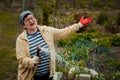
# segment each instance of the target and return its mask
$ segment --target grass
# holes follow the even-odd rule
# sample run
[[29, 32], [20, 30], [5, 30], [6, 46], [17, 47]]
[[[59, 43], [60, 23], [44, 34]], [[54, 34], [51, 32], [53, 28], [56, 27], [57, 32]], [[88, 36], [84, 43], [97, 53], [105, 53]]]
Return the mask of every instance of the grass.
[[18, 15], [14, 13], [12, 13], [5, 11], [0, 11], [0, 15], [3, 15], [1, 16], [0, 17], [0, 30], [2, 34], [12, 36], [10, 35], [15, 35], [17, 30], [18, 24]]
[[3, 24], [9, 25], [13, 25], [14, 23], [14, 21], [15, 23], [17, 19], [16, 17], [15, 19], [16, 15], [15, 13], [11, 13], [6, 11], [0, 11], [0, 15], [3, 15], [1, 16], [0, 17], [0, 22]]
[[[17, 73], [17, 64], [15, 54], [15, 50], [8, 47], [6, 48], [4, 48], [0, 49], [0, 63], [1, 61], [0, 66], [1, 66], [0, 69], [0, 78], [1, 80], [5, 80], [6, 76], [5, 78], [6, 74], [10, 78], [11, 78], [16, 77], [12, 75], [16, 75], [14, 74]], [[13, 72], [14, 72], [15, 73], [13, 73]], [[11, 77], [10, 76], [13, 76]], [[12, 79], [12, 80], [13, 80], [14, 79]]]
[[0, 17], [0, 80], [16, 80], [17, 78], [16, 79], [17, 75], [17, 64], [18, 66], [15, 53], [15, 44], [16, 36], [18, 28], [18, 21], [17, 23], [18, 19], [18, 14], [17, 14], [10, 12], [4, 11], [0, 11], [0, 15], [3, 15], [1, 16]]

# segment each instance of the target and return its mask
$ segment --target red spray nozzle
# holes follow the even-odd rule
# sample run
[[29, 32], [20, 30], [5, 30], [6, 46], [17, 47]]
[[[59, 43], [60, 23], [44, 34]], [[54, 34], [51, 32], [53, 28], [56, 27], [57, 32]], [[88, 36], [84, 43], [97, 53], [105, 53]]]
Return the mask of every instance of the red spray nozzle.
[[41, 47], [39, 46], [37, 46], [37, 50], [41, 50]]

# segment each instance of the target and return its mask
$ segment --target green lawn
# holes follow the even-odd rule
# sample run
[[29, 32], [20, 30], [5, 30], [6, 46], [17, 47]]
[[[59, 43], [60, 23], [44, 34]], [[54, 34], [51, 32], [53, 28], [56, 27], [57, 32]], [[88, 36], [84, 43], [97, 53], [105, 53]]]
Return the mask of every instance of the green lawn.
[[16, 80], [17, 74], [17, 66], [18, 66], [15, 54], [15, 44], [16, 36], [18, 29], [18, 25], [19, 27], [17, 20], [18, 22], [18, 15], [15, 13], [10, 12], [0, 11], [0, 16], [1, 14], [0, 19], [0, 80]]

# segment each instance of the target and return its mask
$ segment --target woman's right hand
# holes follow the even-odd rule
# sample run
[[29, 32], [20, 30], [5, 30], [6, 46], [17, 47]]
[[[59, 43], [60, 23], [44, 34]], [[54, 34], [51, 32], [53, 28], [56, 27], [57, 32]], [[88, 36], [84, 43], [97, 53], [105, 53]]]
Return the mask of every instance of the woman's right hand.
[[33, 64], [35, 65], [40, 63], [40, 57], [36, 56], [35, 55], [32, 59]]

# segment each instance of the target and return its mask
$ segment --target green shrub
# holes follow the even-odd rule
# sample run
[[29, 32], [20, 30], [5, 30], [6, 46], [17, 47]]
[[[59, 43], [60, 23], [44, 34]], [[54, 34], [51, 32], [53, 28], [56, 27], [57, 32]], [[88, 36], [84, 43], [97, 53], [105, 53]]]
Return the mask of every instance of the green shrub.
[[106, 22], [102, 25], [105, 26], [106, 31], [108, 31], [112, 33], [118, 33], [119, 32], [119, 28], [115, 25], [115, 19], [114, 18], [110, 18], [106, 21], [104, 21]]
[[114, 5], [113, 1], [108, 1], [107, 4], [108, 7], [113, 7], [113, 9], [115, 5]]
[[106, 24], [105, 23], [108, 19], [108, 18], [107, 14], [106, 14], [102, 12], [101, 11], [100, 15], [99, 15], [96, 23], [102, 25]]
[[120, 72], [116, 72], [112, 74], [112, 80], [120, 80]]
[[88, 6], [88, 1], [82, 1], [81, 0], [80, 5], [82, 8], [87, 8]]
[[91, 28], [91, 29], [87, 31], [90, 33], [95, 32], [99, 32], [97, 28]]
[[101, 37], [103, 38], [99, 38], [97, 42], [98, 45], [101, 46], [110, 47], [111, 45], [110, 37]]
[[64, 9], [68, 9], [70, 7], [68, 6], [70, 5], [66, 4], [61, 7]]
[[101, 73], [99, 73], [98, 76], [96, 76], [92, 77], [92, 80], [105, 80], [105, 75]]
[[98, 31], [96, 30], [93, 32], [90, 31], [90, 33], [85, 33], [87, 34], [83, 33], [75, 33], [69, 37], [70, 38], [60, 40], [58, 46], [61, 46], [62, 47], [66, 45], [69, 46], [71, 46], [76, 43], [76, 41], [86, 40], [90, 40], [89, 41], [94, 38], [98, 37], [98, 36], [102, 34]]
[[92, 38], [96, 38], [100, 36], [105, 36], [103, 35], [105, 34], [96, 28], [92, 28], [87, 31], [88, 32], [87, 35], [88, 35]]
[[57, 66], [56, 64], [56, 71], [59, 72], [63, 72], [64, 74], [69, 72], [69, 68], [64, 66], [64, 67], [58, 64]]
[[55, 5], [53, 1], [53, 3], [49, 2], [41, 1], [36, 3], [38, 4], [37, 5], [42, 9], [43, 17], [43, 25], [49, 25], [49, 15], [53, 13], [55, 13], [55, 7], [54, 9]]
[[79, 60], [81, 61], [70, 61], [68, 62], [68, 66], [75, 67], [75, 71], [74, 71], [71, 73], [75, 75], [78, 74], [76, 75], [83, 74], [89, 74], [89, 71], [85, 71], [86, 64], [84, 60]]
[[112, 60], [109, 64], [111, 68], [115, 71], [119, 71], [120, 73], [120, 61], [118, 60]]
[[116, 22], [117, 25], [120, 25], [120, 11], [117, 15]]
[[120, 46], [120, 36], [112, 36], [111, 41], [111, 45], [114, 46]]
[[72, 46], [74, 44], [76, 44], [74, 43], [78, 40], [83, 40], [84, 39], [84, 35], [80, 34], [77, 34], [75, 33], [66, 39], [64, 39], [60, 40], [58, 45], [63, 47], [68, 46]]
[[49, 25], [49, 14], [44, 8], [43, 13], [43, 25]]
[[91, 4], [92, 4], [93, 7], [97, 7], [100, 8], [104, 7], [104, 5], [102, 1], [100, 0], [92, 0]]
[[120, 72], [118, 71], [116, 72], [110, 73], [106, 73], [105, 76], [106, 76], [106, 80], [120, 80]]

